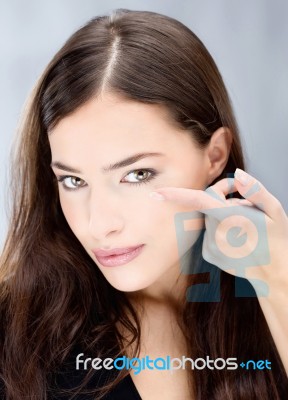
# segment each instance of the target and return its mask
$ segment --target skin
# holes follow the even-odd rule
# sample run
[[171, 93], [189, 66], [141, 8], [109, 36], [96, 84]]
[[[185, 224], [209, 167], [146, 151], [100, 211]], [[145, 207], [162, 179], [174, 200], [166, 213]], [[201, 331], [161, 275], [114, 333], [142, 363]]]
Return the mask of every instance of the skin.
[[[180, 357], [186, 353], [185, 341], [176, 320], [186, 287], [186, 276], [180, 272], [180, 261], [173, 217], [179, 212], [198, 211], [199, 218], [190, 229], [196, 232], [203, 226], [205, 217], [206, 232], [210, 232], [217, 209], [238, 206], [255, 210], [255, 222], [250, 214], [248, 223], [234, 215], [230, 217], [232, 226], [241, 226], [249, 236], [249, 229], [257, 224], [259, 212], [263, 213], [266, 225], [271, 261], [268, 265], [261, 265], [252, 257], [250, 265], [258, 266], [247, 270], [246, 278], [254, 285], [256, 279], [266, 282], [269, 287], [269, 295], [262, 297], [259, 288], [255, 286], [259, 302], [284, 365], [288, 372], [288, 362], [286, 353], [288, 332], [287, 291], [287, 269], [283, 262], [287, 260], [288, 226], [287, 217], [279, 201], [267, 191], [263, 185], [253, 177], [245, 185], [235, 178], [231, 186], [225, 178], [209, 188], [214, 192], [214, 196], [205, 190], [215, 178], [221, 174], [227, 162], [231, 145], [231, 134], [227, 128], [218, 128], [205, 149], [199, 149], [191, 136], [175, 125], [164, 107], [157, 105], [149, 105], [121, 99], [109, 94], [90, 101], [70, 115], [60, 121], [49, 135], [53, 163], [58, 162], [65, 164], [81, 172], [73, 173], [52, 167], [57, 179], [62, 175], [75, 176], [59, 183], [59, 193], [61, 205], [69, 226], [110, 284], [116, 288], [127, 293], [134, 305], [144, 305], [145, 313], [141, 321], [142, 332], [139, 358], [148, 354], [151, 358], [166, 356]], [[142, 398], [156, 399], [161, 396], [173, 400], [190, 398], [187, 371], [181, 370], [175, 372], [172, 379], [169, 371], [144, 370], [137, 376], [132, 374], [132, 378]], [[106, 267], [97, 262], [92, 250], [132, 246], [145, 243], [143, 251], [137, 258], [122, 266]], [[144, 158], [128, 166], [104, 173], [102, 168], [135, 154], [147, 152], [156, 152], [164, 155]], [[216, 259], [207, 235], [203, 255], [208, 261], [212, 259], [218, 267], [227, 270], [224, 261], [218, 253]], [[227, 249], [226, 232], [220, 223], [218, 227], [218, 248]], [[237, 190], [246, 200], [236, 200], [226, 199], [226, 195]], [[157, 171], [155, 179], [148, 180], [147, 169]], [[64, 184], [74, 187], [80, 184], [77, 190], [66, 190]], [[256, 182], [259, 186], [249, 196], [249, 190]], [[146, 184], [135, 185], [143, 176]], [[196, 233], [193, 242], [187, 244], [187, 251], [198, 237]], [[237, 275], [237, 270], [228, 270], [232, 274]], [[247, 245], [253, 249], [252, 239]]]
[[[157, 105], [149, 105], [120, 99], [111, 95], [91, 100], [72, 114], [61, 120], [49, 135], [53, 163], [60, 162], [81, 172], [76, 174], [61, 170], [53, 165], [53, 170], [58, 180], [62, 174], [80, 178], [80, 187], [69, 177], [59, 184], [59, 193], [61, 205], [68, 224], [87, 252], [96, 263], [96, 258], [91, 250], [133, 246], [145, 243], [144, 249], [138, 257], [125, 265], [114, 267], [106, 267], [97, 262], [98, 267], [110, 284], [121, 291], [139, 293], [145, 297], [162, 300], [180, 295], [175, 289], [176, 279], [179, 287], [185, 283], [185, 276], [180, 273], [179, 255], [174, 224], [174, 217], [177, 212], [189, 211], [189, 207], [173, 203], [161, 204], [149, 196], [150, 192], [165, 186], [199, 189], [204, 190], [222, 171], [228, 158], [231, 140], [228, 131], [222, 128], [215, 132], [209, 146], [204, 151], [198, 148], [189, 134], [181, 130], [171, 121], [165, 109]], [[147, 157], [128, 166], [108, 172], [101, 171], [102, 167], [112, 164], [134, 154], [147, 152], [163, 153], [162, 156]], [[157, 176], [149, 181], [147, 171], [145, 176], [146, 182], [139, 185], [139, 173], [133, 171], [146, 168], [157, 171]], [[203, 218], [194, 225], [195, 231], [203, 226]], [[64, 184], [76, 189], [67, 191]], [[194, 244], [190, 242], [187, 250]]]
[[[161, 194], [161, 201], [189, 206], [191, 211], [196, 210], [204, 213], [206, 230], [203, 245], [203, 257], [208, 261], [213, 263], [222, 269], [236, 276], [244, 276], [254, 288], [259, 301], [260, 306], [265, 317], [287, 375], [288, 377], [288, 358], [287, 354], [288, 334], [288, 297], [287, 293], [288, 283], [288, 271], [287, 267], [288, 251], [288, 217], [279, 200], [270, 193], [259, 180], [240, 169], [236, 169], [235, 178], [230, 182], [226, 179], [221, 180], [209, 188], [214, 193], [214, 197], [203, 191], [199, 190], [168, 187], [157, 190], [158, 200]], [[243, 248], [245, 248], [245, 274], [239, 273], [236, 268], [227, 271], [227, 263], [223, 254], [229, 247], [227, 240], [227, 230], [236, 226], [240, 227], [247, 235], [247, 243], [233, 253], [232, 260], [238, 256]], [[223, 219], [219, 219], [216, 231], [218, 239], [217, 247], [209, 239], [210, 227], [220, 215], [228, 211], [229, 215], [226, 226], [221, 223]], [[244, 200], [230, 201], [224, 197], [237, 190], [244, 198]], [[262, 250], [258, 253], [254, 251], [258, 240]], [[235, 213], [235, 205], [239, 206]], [[264, 236], [267, 241], [262, 241]], [[264, 226], [260, 223], [264, 220]], [[263, 262], [263, 254], [266, 255]]]
[[[190, 211], [190, 205], [156, 201], [149, 193], [165, 186], [203, 191], [223, 170], [228, 160], [231, 143], [231, 134], [227, 128], [219, 128], [213, 135], [208, 146], [200, 150], [189, 134], [180, 129], [170, 118], [165, 108], [121, 99], [109, 94], [90, 101], [70, 115], [60, 121], [49, 135], [52, 157], [52, 168], [58, 180], [62, 174], [79, 178], [67, 178], [59, 184], [59, 195], [62, 209], [70, 228], [111, 285], [127, 294], [136, 309], [141, 305], [145, 311], [141, 318], [141, 340], [139, 357], [180, 357], [187, 354], [185, 341], [177, 321], [187, 286], [185, 274], [181, 274], [177, 240], [174, 223], [175, 213]], [[151, 400], [163, 397], [173, 400], [191, 399], [187, 370], [176, 370], [171, 380], [171, 371], [144, 370], [140, 374], [131, 376], [142, 398]], [[92, 250], [132, 246], [146, 244], [139, 256], [125, 265], [114, 267], [106, 267], [97, 262]], [[135, 154], [147, 152], [156, 152], [164, 155], [144, 158], [128, 166], [105, 173], [100, 169]], [[139, 169], [152, 169], [158, 172], [155, 178], [140, 185], [132, 184], [139, 181]], [[187, 229], [192, 229], [195, 234], [193, 241], [188, 244], [184, 250], [189, 249], [197, 239], [200, 229], [204, 224], [203, 214], [198, 213], [199, 217]], [[75, 173], [64, 171], [55, 166], [57, 161], [81, 172]], [[74, 187], [80, 184], [77, 190], [66, 190], [63, 184]], [[124, 338], [127, 332], [121, 331]]]

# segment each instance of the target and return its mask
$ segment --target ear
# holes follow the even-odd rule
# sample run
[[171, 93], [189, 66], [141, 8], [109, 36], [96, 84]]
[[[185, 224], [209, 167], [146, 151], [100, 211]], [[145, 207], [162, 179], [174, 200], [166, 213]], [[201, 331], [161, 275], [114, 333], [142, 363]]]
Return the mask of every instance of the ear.
[[219, 127], [213, 134], [210, 140], [209, 144], [205, 150], [209, 166], [207, 179], [208, 181], [208, 186], [212, 182], [219, 176], [220, 176], [227, 163], [229, 156], [232, 143], [233, 139], [230, 129], [226, 127]]

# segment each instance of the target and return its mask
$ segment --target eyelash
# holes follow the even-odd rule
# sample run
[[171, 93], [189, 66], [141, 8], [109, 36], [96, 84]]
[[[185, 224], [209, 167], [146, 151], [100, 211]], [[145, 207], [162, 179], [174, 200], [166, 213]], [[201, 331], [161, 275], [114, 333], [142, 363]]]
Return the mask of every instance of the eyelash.
[[132, 173], [136, 173], [140, 171], [144, 172], [148, 172], [150, 175], [145, 180], [137, 182], [124, 182], [127, 183], [130, 185], [139, 186], [137, 185], [145, 184], [149, 183], [151, 180], [155, 178], [158, 174], [155, 170], [151, 169], [147, 169], [143, 168], [142, 170], [141, 168], [139, 169], [133, 170], [126, 174], [125, 177], [130, 174]]
[[64, 189], [64, 190], [71, 191], [75, 191], [80, 189], [81, 188], [87, 186], [85, 185], [79, 187], [71, 188], [65, 185], [65, 179], [69, 178], [82, 179], [75, 176], [67, 175], [61, 175], [56, 177], [58, 182], [61, 183], [61, 184]]
[[[137, 182], [125, 182], [123, 183], [128, 183], [130, 185], [136, 186], [149, 183], [151, 180], [155, 178], [158, 174], [155, 170], [151, 169], [146, 169], [142, 168], [144, 169], [136, 169], [131, 171], [126, 174], [124, 178], [130, 174], [132, 173], [136, 173], [140, 171], [147, 172], [150, 174], [147, 179]], [[61, 176], [57, 176], [57, 181], [62, 184], [63, 188], [68, 191], [75, 191], [80, 189], [86, 186], [86, 183], [82, 186], [77, 187], [73, 188], [73, 189], [66, 186], [65, 183], [65, 179], [69, 178], [82, 179], [77, 177], [78, 176], [64, 175], [59, 175]]]

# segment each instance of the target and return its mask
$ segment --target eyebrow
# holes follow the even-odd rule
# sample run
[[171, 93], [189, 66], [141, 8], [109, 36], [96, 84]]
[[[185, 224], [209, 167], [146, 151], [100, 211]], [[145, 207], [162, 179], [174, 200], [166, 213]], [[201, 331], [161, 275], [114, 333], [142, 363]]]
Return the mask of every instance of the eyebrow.
[[[153, 152], [148, 152], [144, 153], [138, 153], [134, 155], [128, 157], [120, 161], [101, 168], [101, 171], [105, 173], [110, 172], [114, 170], [128, 166], [140, 160], [148, 157], [159, 156], [164, 156], [164, 154], [163, 153]], [[81, 174], [81, 171], [76, 169], [57, 161], [55, 161], [51, 163], [51, 167], [55, 167], [61, 170], [62, 170], [73, 173], [77, 173]]]

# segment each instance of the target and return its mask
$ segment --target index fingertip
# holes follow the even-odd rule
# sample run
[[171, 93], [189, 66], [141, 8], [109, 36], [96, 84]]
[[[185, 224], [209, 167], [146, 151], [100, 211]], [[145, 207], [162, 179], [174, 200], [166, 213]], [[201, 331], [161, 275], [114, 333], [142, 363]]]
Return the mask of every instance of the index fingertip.
[[161, 194], [158, 192], [152, 191], [154, 192], [150, 192], [149, 195], [151, 198], [156, 200], [161, 201], [165, 200], [165, 197]]

